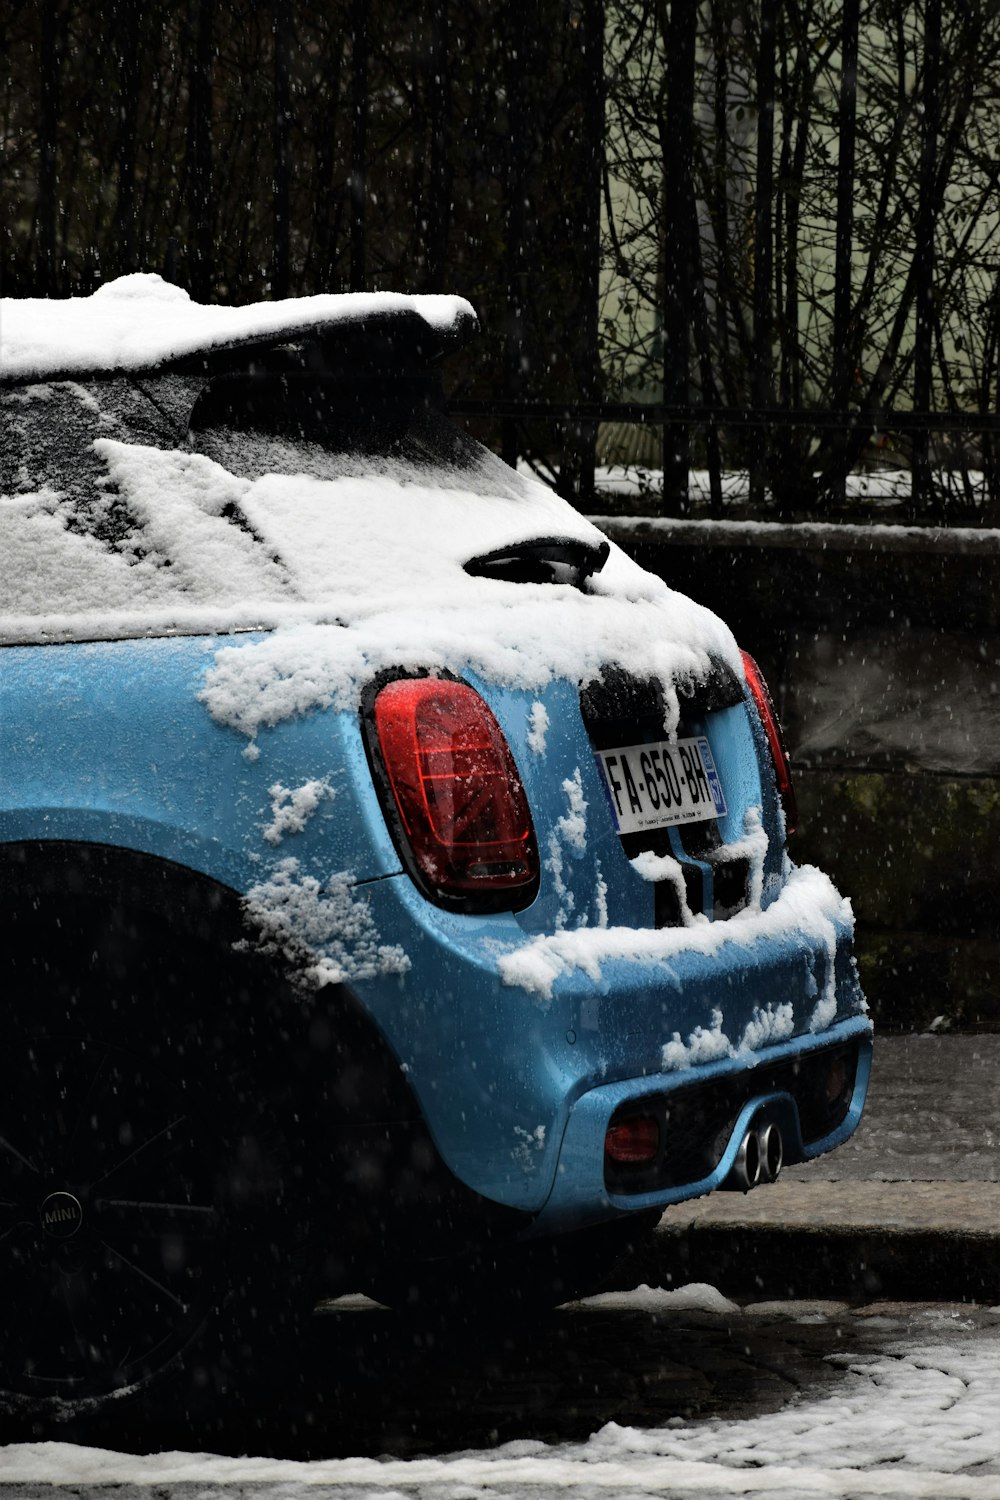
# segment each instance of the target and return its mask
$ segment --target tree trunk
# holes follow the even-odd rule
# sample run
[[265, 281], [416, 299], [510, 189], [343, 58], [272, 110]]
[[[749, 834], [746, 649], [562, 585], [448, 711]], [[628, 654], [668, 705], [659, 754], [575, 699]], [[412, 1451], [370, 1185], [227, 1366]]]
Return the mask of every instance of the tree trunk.
[[115, 251], [112, 260], [120, 273], [129, 273], [137, 268], [136, 254], [137, 250], [135, 186], [137, 124], [138, 120], [138, 71], [140, 44], [139, 12], [137, 0], [119, 0], [113, 19], [113, 44], [119, 80], [117, 134], [117, 148], [118, 192], [115, 219]]
[[[529, 6], [517, 0], [508, 0], [505, 13], [505, 45], [504, 56], [507, 103], [507, 157], [505, 165], [506, 229], [504, 268], [506, 291], [506, 312], [504, 346], [504, 395], [508, 401], [517, 399], [523, 393], [526, 342], [524, 327], [525, 301], [528, 165], [530, 158], [530, 125], [526, 83], [531, 32]], [[518, 455], [518, 426], [515, 418], [507, 414], [502, 423], [502, 458], [510, 467], [516, 467]]]
[[351, 98], [352, 122], [351, 145], [351, 179], [350, 290], [356, 292], [365, 291], [367, 275], [367, 215], [368, 85], [369, 42], [368, 27], [368, 0], [352, 0], [352, 75]]
[[[857, 75], [860, 0], [844, 0], [841, 34], [841, 77], [840, 81], [834, 283], [833, 341], [830, 385], [833, 407], [846, 421], [857, 351], [852, 329], [853, 216], [855, 189]], [[846, 494], [846, 426], [834, 436], [831, 475], [835, 489], [827, 492], [831, 500], [843, 505]]]
[[[692, 173], [697, 0], [673, 0], [664, 36], [666, 55], [666, 106], [660, 131], [663, 160], [663, 402], [669, 407], [684, 408], [690, 401], [690, 336], [694, 278], [692, 264], [693, 225], [695, 214]], [[663, 428], [663, 505], [666, 515], [685, 515], [689, 507], [690, 441], [688, 425], [667, 419]]]
[[[917, 412], [929, 412], [932, 406], [932, 372], [934, 316], [934, 278], [935, 272], [934, 233], [937, 208], [937, 157], [939, 114], [939, 86], [941, 31], [941, 0], [926, 0], [923, 39], [923, 108], [919, 173], [919, 197], [916, 227], [916, 259], [914, 373], [914, 407]], [[911, 519], [916, 519], [932, 500], [928, 428], [924, 426], [914, 434], [912, 450]]]
[[445, 291], [451, 213], [452, 169], [449, 128], [451, 112], [448, 41], [450, 25], [448, 0], [431, 0], [431, 41], [429, 57], [429, 96], [430, 152], [428, 193], [430, 202], [426, 205], [425, 260], [425, 287], [429, 292]]
[[191, 74], [189, 139], [190, 147], [190, 163], [188, 183], [191, 238], [189, 253], [189, 279], [191, 295], [198, 301], [206, 302], [210, 299], [214, 278], [214, 225], [215, 209], [213, 175], [213, 146], [212, 137], [214, 49], [214, 0], [195, 0], [195, 43]]
[[[599, 309], [601, 253], [601, 202], [604, 171], [605, 84], [604, 71], [605, 0], [584, 0], [583, 21], [583, 73], [581, 91], [582, 118], [581, 167], [583, 178], [579, 227], [581, 280], [579, 288], [580, 344], [581, 352], [578, 376], [580, 398], [586, 403], [597, 403], [601, 393], [601, 367], [599, 341]], [[571, 462], [563, 466], [571, 469], [576, 503], [584, 509], [593, 505], [597, 422], [586, 418], [568, 431], [566, 447], [573, 449]]]
[[290, 123], [288, 57], [288, 0], [274, 0], [271, 25], [273, 42], [273, 241], [271, 279], [273, 296], [277, 299], [287, 298], [289, 292], [290, 256], [290, 170], [289, 129]]
[[[776, 20], [777, 0], [761, 0], [760, 39], [757, 80], [757, 158], [754, 223], [753, 326], [751, 373], [751, 399], [760, 421], [772, 402], [773, 258], [772, 225]], [[751, 446], [750, 485], [750, 504], [760, 507], [763, 503], [766, 477], [769, 471], [770, 433], [763, 424], [756, 442]]]
[[334, 207], [334, 178], [337, 136], [336, 131], [340, 103], [342, 52], [339, 34], [331, 24], [324, 38], [322, 82], [317, 94], [317, 105], [314, 112], [315, 150], [314, 226], [315, 242], [315, 267], [312, 275], [316, 291], [333, 291], [337, 258]]
[[42, 0], [39, 9], [41, 36], [40, 57], [38, 123], [39, 153], [38, 185], [35, 211], [36, 279], [38, 296], [53, 296], [59, 291], [56, 254], [58, 130], [60, 115], [60, 38], [61, 22], [57, 0]]

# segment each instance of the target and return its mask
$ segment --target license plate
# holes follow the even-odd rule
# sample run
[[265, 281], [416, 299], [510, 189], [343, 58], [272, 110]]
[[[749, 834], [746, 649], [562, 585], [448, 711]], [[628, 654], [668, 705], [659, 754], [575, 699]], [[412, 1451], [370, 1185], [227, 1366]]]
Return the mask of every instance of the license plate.
[[727, 809], [721, 784], [708, 741], [702, 737], [653, 744], [628, 746], [596, 752], [596, 758], [603, 776], [610, 804], [619, 832], [623, 834], [725, 816]]

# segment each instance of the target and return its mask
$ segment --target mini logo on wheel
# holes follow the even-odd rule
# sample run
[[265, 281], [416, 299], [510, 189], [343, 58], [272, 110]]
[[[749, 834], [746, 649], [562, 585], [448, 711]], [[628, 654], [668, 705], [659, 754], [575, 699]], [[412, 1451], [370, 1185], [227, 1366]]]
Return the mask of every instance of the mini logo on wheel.
[[81, 1204], [71, 1193], [59, 1191], [48, 1196], [41, 1205], [40, 1214], [41, 1227], [45, 1233], [54, 1238], [67, 1239], [76, 1234], [83, 1222], [83, 1213]]

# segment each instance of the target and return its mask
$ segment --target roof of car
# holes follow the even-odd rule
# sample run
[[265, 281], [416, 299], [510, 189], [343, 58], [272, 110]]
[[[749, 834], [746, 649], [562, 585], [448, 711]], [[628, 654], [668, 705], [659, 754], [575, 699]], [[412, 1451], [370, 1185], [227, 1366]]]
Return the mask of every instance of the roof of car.
[[153, 273], [134, 273], [102, 285], [91, 296], [65, 299], [0, 299], [0, 381], [34, 381], [76, 376], [151, 371], [237, 351], [244, 353], [304, 339], [320, 341], [369, 333], [382, 348], [394, 343], [403, 362], [426, 364], [467, 339], [478, 327], [475, 311], [462, 297], [443, 295], [406, 295], [386, 292], [315, 295], [237, 307], [199, 304], [184, 290]]
[[[606, 550], [599, 530], [553, 490], [509, 466], [449, 423], [418, 368], [476, 329], [469, 304], [451, 297], [316, 297], [244, 308], [202, 307], [156, 278], [128, 278], [76, 302], [7, 302], [1, 310], [9, 389], [2, 393], [4, 436], [0, 448], [0, 646], [254, 633], [237, 645], [217, 645], [208, 708], [217, 720], [250, 735], [314, 706], [358, 708], [363, 687], [384, 669], [451, 671], [506, 688], [539, 691], [556, 677], [578, 685], [617, 662], [666, 683], [710, 676], [719, 657], [740, 672], [738, 649], [723, 623], [614, 548], [598, 572]], [[216, 358], [228, 373], [278, 375], [319, 372], [332, 411], [344, 396], [350, 441], [322, 441], [257, 420], [230, 426], [228, 397], [214, 411], [218, 424], [189, 424]], [[391, 360], [402, 366], [399, 384], [382, 380]], [[324, 418], [327, 404], [309, 398]]]

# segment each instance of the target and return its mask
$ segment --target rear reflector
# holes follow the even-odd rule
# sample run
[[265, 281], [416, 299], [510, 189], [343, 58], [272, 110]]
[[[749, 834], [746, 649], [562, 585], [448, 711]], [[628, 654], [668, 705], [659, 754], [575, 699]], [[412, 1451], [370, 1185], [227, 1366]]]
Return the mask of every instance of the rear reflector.
[[656, 1118], [641, 1116], [621, 1121], [610, 1126], [606, 1132], [605, 1151], [606, 1158], [617, 1164], [647, 1164], [655, 1160], [659, 1152], [660, 1136], [659, 1124]]
[[748, 686], [754, 699], [768, 743], [774, 768], [777, 788], [784, 813], [786, 835], [793, 834], [797, 824], [797, 805], [782, 733], [766, 683], [753, 657], [745, 651], [741, 651]]
[[411, 854], [415, 874], [432, 898], [455, 898], [470, 909], [499, 909], [525, 905], [538, 885], [539, 865], [535, 835], [524, 788], [503, 733], [485, 701], [467, 684], [449, 679], [409, 678], [391, 682], [376, 695], [373, 713], [377, 742], [398, 818], [401, 852]]

